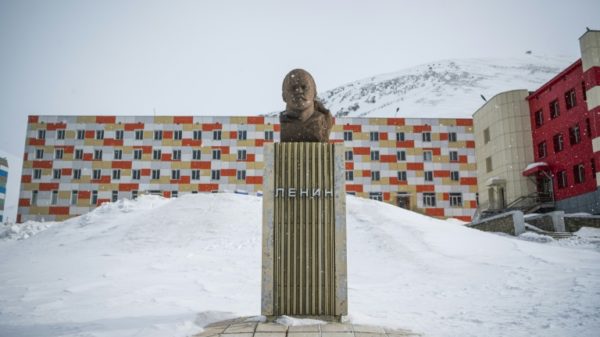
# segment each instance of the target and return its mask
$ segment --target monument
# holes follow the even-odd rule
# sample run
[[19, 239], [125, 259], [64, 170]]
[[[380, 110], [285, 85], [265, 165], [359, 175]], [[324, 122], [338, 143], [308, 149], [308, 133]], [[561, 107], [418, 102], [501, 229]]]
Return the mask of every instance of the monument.
[[343, 144], [328, 144], [333, 121], [331, 114], [316, 97], [316, 85], [311, 75], [303, 69], [294, 69], [284, 78], [282, 89], [286, 110], [280, 114], [281, 130], [281, 143], [265, 144], [265, 172], [263, 190], [263, 237], [261, 314], [267, 316], [293, 315], [317, 317], [340, 320], [343, 315], [347, 315], [347, 281], [346, 234]]

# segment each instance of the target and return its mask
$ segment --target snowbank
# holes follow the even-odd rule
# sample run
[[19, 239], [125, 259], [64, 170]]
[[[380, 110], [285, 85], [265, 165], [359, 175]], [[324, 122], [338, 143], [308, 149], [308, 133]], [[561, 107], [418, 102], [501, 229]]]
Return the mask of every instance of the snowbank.
[[[173, 199], [145, 196], [136, 200], [107, 204], [84, 216], [51, 225], [24, 240], [0, 239], [0, 336], [70, 336], [171, 336], [180, 337], [192, 335], [208, 323], [239, 316], [260, 315], [261, 198], [236, 194], [196, 194]], [[348, 197], [349, 318], [351, 322], [409, 329], [430, 336], [595, 336], [600, 327], [600, 251], [575, 245], [570, 247], [534, 242], [477, 231], [457, 224], [434, 219], [379, 202]], [[580, 236], [594, 237], [597, 233], [586, 233]]]

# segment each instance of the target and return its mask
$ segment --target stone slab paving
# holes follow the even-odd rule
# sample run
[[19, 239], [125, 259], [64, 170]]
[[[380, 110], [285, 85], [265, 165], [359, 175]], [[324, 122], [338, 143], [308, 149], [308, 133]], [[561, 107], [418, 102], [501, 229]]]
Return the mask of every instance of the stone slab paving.
[[329, 322], [327, 324], [292, 326], [288, 326], [270, 322], [250, 322], [248, 316], [215, 323], [206, 326], [203, 332], [193, 337], [416, 337], [421, 335], [408, 330], [398, 329], [390, 329], [382, 327], [374, 326], [345, 323]]

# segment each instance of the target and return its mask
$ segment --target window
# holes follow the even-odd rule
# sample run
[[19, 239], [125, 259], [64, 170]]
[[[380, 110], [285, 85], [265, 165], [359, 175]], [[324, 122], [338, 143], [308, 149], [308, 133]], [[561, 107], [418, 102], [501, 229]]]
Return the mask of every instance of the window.
[[451, 171], [450, 173], [450, 177], [452, 181], [459, 181], [459, 171]]
[[546, 142], [544, 141], [538, 144], [538, 157], [541, 158], [545, 158], [547, 155], [547, 149]]
[[379, 139], [379, 133], [377, 132], [370, 132], [370, 141], [378, 141]]
[[576, 96], [575, 89], [573, 88], [571, 89], [565, 93], [565, 101], [567, 109], [568, 110], [576, 106]]
[[594, 159], [593, 158], [590, 160], [591, 166], [591, 170], [593, 180], [594, 179], [596, 179], [596, 164]]
[[37, 138], [40, 139], [45, 139], [45, 137], [46, 131], [44, 130], [38, 130], [38, 134]]
[[246, 150], [238, 150], [237, 153], [237, 160], [246, 160], [247, 156], [247, 154]]
[[43, 159], [44, 151], [43, 149], [36, 149], [36, 159]]
[[564, 171], [559, 171], [556, 176], [556, 178], [558, 181], [558, 188], [563, 188], [567, 187], [567, 171], [566, 171], [562, 170]]
[[397, 151], [397, 160], [400, 161], [405, 161], [406, 159], [406, 152], [404, 151]]
[[56, 205], [58, 202], [58, 191], [54, 190], [55, 191], [52, 191], [51, 203], [52, 205]]
[[83, 149], [76, 149], [75, 152], [75, 159], [78, 160], [82, 160], [83, 158]]
[[53, 172], [53, 179], [60, 179], [61, 177], [61, 170], [59, 169], [54, 169]]
[[217, 149], [213, 149], [212, 152], [212, 159], [215, 160], [220, 160], [221, 158], [221, 150]]
[[176, 140], [181, 140], [182, 138], [182, 131], [180, 130], [178, 130], [173, 132], [173, 139]]
[[122, 150], [114, 150], [114, 160], [121, 160], [122, 158]]
[[457, 142], [457, 133], [455, 132], [450, 132], [448, 135], [448, 141], [451, 142]]
[[423, 206], [426, 207], [435, 207], [436, 205], [436, 198], [435, 193], [423, 193]]
[[98, 191], [94, 190], [93, 192], [92, 190], [92, 196], [90, 201], [91, 205], [96, 205], [98, 200]]
[[161, 140], [163, 139], [163, 135], [162, 130], [155, 130], [154, 133], [154, 140]]
[[153, 150], [153, 160], [160, 160], [162, 154], [160, 149], [157, 149]]
[[199, 180], [200, 178], [200, 170], [192, 170], [191, 179], [194, 180]]
[[577, 144], [581, 142], [581, 138], [579, 124], [577, 124], [570, 128], [569, 127], [570, 144], [573, 145]]
[[181, 150], [173, 150], [173, 158], [171, 159], [176, 160], [181, 160]]
[[158, 169], [153, 169], [152, 172], [152, 178], [153, 180], [157, 180], [160, 179], [160, 170]]
[[449, 196], [450, 206], [453, 207], [462, 207], [462, 194], [460, 193], [450, 193]]
[[121, 171], [120, 169], [116, 169], [112, 171], [112, 179], [117, 180], [119, 180], [121, 176]]
[[135, 180], [140, 180], [141, 176], [141, 171], [139, 169], [136, 169], [132, 170], [132, 179]]
[[590, 120], [589, 118], [586, 118], [586, 122], [585, 120], [586, 126], [586, 132], [587, 136], [591, 138], [592, 136]]
[[431, 140], [431, 133], [427, 132], [423, 132], [425, 133], [422, 133], [422, 141], [425, 142], [430, 142]]
[[561, 133], [554, 135], [553, 138], [554, 151], [557, 152], [558, 152], [562, 151], [564, 147], [564, 143], [562, 133]]
[[378, 171], [371, 171], [371, 180], [374, 181], [379, 181], [380, 179], [380, 172]]
[[81, 169], [74, 169], [72, 173], [72, 176], [74, 180], [80, 180], [81, 178]]
[[116, 130], [115, 133], [115, 139], [120, 140], [122, 140], [124, 137], [124, 131], [122, 130]]
[[211, 170], [211, 180], [220, 180], [220, 170]]
[[172, 170], [171, 173], [171, 179], [174, 180], [179, 180], [180, 178], [180, 170]]
[[116, 191], [112, 191], [112, 199], [111, 197], [112, 202], [116, 202], [118, 199], [118, 191], [114, 190]]
[[585, 82], [586, 81], [582, 81], [581, 83], [581, 87], [583, 95], [583, 100], [586, 101], [587, 101], [587, 96]]
[[433, 180], [433, 172], [431, 171], [425, 171], [424, 174], [424, 180], [430, 182], [434, 181]]
[[141, 160], [142, 158], [142, 150], [140, 149], [134, 149], [134, 153], [133, 151], [134, 156], [134, 160]]
[[343, 136], [344, 141], [352, 141], [353, 139], [353, 135], [352, 131], [344, 131]]
[[42, 173], [41, 169], [34, 169], [33, 172], [33, 179], [39, 180], [40, 178], [41, 180], [41, 173]]
[[101, 170], [99, 169], [94, 169], [92, 173], [93, 174], [93, 178], [94, 180], [98, 180], [101, 179]]
[[405, 141], [405, 133], [403, 132], [397, 132], [396, 135], [396, 141]]
[[64, 150], [62, 149], [56, 149], [55, 152], [55, 159], [63, 159]]
[[574, 166], [573, 167], [573, 174], [575, 183], [578, 184], [583, 183], [585, 180], [585, 173], [583, 164], [579, 164]]
[[381, 192], [369, 192], [369, 198], [373, 200], [382, 201], [383, 201], [382, 194]]
[[379, 151], [371, 151], [370, 154], [370, 159], [373, 161], [379, 160]]
[[237, 135], [237, 139], [240, 140], [246, 140], [247, 138], [247, 131], [245, 130], [241, 130], [239, 131], [238, 131]]
[[449, 160], [452, 162], [457, 162], [458, 160], [458, 151], [449, 151]]
[[551, 102], [549, 106], [550, 111], [550, 115], [551, 119], [554, 119], [560, 116], [560, 112], [559, 107], [558, 100], [555, 100]]
[[192, 153], [193, 160], [200, 160], [201, 158], [201, 151], [199, 150], [193, 150]]
[[65, 130], [57, 130], [57, 139], [62, 140], [66, 139], [65, 138]]
[[543, 114], [543, 110], [539, 109], [541, 110], [536, 111], [535, 114], [535, 124], [538, 128], [542, 126], [544, 121]]
[[199, 130], [194, 130], [193, 133], [193, 140], [201, 140], [202, 136], [202, 132]]
[[345, 180], [348, 181], [353, 181], [354, 179], [353, 171], [349, 170], [345, 171]]
[[272, 131], [266, 131], [265, 130], [264, 135], [265, 140], [273, 140], [274, 136], [274, 132]]
[[221, 140], [221, 135], [222, 137], [221, 130], [214, 130], [213, 133], [213, 140]]
[[97, 130], [95, 134], [96, 135], [96, 139], [99, 140], [105, 139], [104, 138], [104, 130]]
[[493, 169], [492, 163], [492, 159], [491, 157], [487, 157], [486, 160], [486, 172], [490, 173]]
[[38, 191], [37, 190], [33, 190], [32, 192], [31, 205], [37, 205], [38, 193]]
[[246, 171], [244, 170], [237, 170], [236, 175], [237, 180], [242, 180], [242, 181], [246, 179]]
[[177, 198], [178, 196], [178, 191], [175, 190], [171, 192], [171, 198]]
[[345, 160], [348, 161], [352, 161], [353, 159], [353, 152], [351, 151], [345, 151]]
[[407, 175], [406, 171], [398, 171], [397, 175], [398, 179], [398, 180], [403, 182], [407, 181]]
[[423, 161], [428, 162], [432, 161], [432, 151], [424, 151], [423, 154]]
[[135, 133], [135, 139], [138, 140], [143, 140], [143, 130], [136, 130]]
[[132, 190], [131, 193], [132, 199], [135, 200], [138, 196], [138, 191], [136, 190]]
[[79, 140], [83, 140], [85, 137], [85, 130], [77, 130], [77, 139]]
[[484, 143], [485, 144], [489, 143], [491, 138], [490, 137], [490, 132], [489, 128], [485, 128], [487, 129], [484, 129], [483, 133]]
[[78, 201], [78, 191], [74, 190], [73, 192], [72, 190], [71, 199], [71, 205], [76, 205]]
[[102, 160], [102, 150], [94, 150], [94, 160]]

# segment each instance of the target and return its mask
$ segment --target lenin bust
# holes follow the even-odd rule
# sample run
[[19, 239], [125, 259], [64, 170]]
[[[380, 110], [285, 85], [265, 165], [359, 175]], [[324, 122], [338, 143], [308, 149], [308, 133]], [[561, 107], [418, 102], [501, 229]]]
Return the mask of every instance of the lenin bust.
[[312, 76], [306, 71], [302, 69], [294, 69], [287, 74], [283, 82], [282, 89], [282, 93], [283, 99], [286, 104], [286, 110], [280, 113], [281, 135], [281, 142], [328, 142], [331, 129], [333, 125], [333, 118], [331, 114], [316, 97], [316, 85]]

